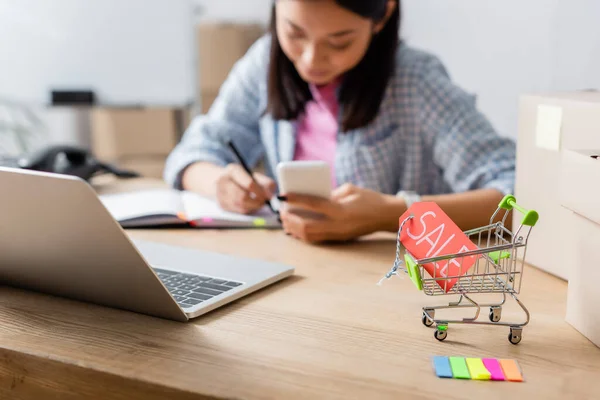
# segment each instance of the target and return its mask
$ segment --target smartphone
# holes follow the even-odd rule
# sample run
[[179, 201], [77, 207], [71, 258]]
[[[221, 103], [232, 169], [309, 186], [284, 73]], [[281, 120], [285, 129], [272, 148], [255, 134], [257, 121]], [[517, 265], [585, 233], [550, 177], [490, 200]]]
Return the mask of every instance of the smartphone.
[[[279, 193], [283, 195], [288, 194], [298, 194], [307, 195], [324, 198], [329, 198], [332, 190], [331, 176], [331, 172], [329, 164], [323, 161], [291, 161], [279, 163], [277, 167], [277, 177], [279, 188]], [[315, 217], [320, 215], [296, 208], [289, 208], [289, 211], [299, 214]]]

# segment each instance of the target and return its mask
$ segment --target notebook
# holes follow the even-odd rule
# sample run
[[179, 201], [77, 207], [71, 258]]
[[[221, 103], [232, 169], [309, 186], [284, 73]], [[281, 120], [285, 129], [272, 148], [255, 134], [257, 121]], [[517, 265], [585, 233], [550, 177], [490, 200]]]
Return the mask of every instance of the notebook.
[[224, 210], [214, 201], [192, 192], [169, 189], [154, 189], [115, 194], [101, 195], [100, 199], [107, 209], [123, 228], [133, 228], [171, 226], [183, 225], [198, 228], [280, 228], [281, 224], [277, 216], [266, 206], [252, 215], [246, 215], [229, 212]]

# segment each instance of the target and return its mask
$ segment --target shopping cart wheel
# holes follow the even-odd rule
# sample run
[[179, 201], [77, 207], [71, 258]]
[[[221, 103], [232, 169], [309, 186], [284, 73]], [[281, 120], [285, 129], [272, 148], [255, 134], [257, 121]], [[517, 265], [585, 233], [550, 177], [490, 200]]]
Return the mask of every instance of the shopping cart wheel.
[[491, 306], [490, 309], [489, 318], [491, 322], [499, 322], [501, 318], [501, 314], [502, 308], [498, 306]]
[[522, 329], [520, 328], [511, 328], [510, 331], [508, 338], [509, 342], [515, 345], [519, 343], [521, 343], [520, 342], [522, 338]]
[[433, 319], [435, 316], [435, 310], [427, 310], [427, 314], [424, 312], [423, 311], [422, 319], [422, 323], [427, 327], [431, 327], [433, 324], [433, 320], [428, 317], [427, 315], [428, 313]]
[[447, 336], [447, 330], [436, 330], [434, 333], [434, 337], [439, 341], [443, 341]]

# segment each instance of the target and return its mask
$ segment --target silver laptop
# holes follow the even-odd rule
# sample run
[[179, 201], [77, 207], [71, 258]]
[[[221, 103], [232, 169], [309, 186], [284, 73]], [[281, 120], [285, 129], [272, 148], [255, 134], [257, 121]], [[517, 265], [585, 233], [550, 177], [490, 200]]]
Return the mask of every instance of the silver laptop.
[[75, 177], [0, 167], [0, 284], [36, 291], [178, 321], [187, 321], [293, 274], [293, 267], [254, 259], [243, 258], [150, 242], [132, 240], [106, 209], [91, 186], [87, 182]]

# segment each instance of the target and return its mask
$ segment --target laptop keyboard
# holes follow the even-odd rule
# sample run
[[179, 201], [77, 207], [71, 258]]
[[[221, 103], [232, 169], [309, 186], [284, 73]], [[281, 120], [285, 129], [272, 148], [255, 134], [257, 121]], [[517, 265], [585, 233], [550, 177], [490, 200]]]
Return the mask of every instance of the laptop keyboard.
[[176, 301], [182, 308], [190, 308], [242, 285], [240, 282], [223, 280], [199, 275], [183, 273], [155, 268], [153, 268], [159, 278], [165, 285]]

